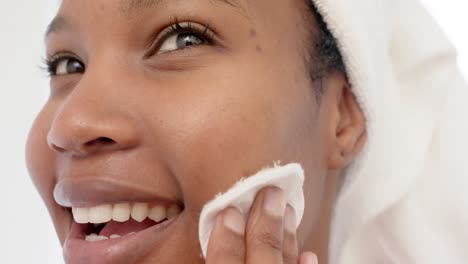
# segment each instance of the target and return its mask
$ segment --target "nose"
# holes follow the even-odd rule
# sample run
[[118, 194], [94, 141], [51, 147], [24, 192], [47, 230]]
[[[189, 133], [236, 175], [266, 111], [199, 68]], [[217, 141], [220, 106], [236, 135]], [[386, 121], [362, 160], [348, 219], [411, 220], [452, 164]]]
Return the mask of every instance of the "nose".
[[137, 127], [130, 114], [123, 111], [117, 107], [101, 102], [92, 103], [89, 99], [85, 103], [72, 99], [64, 103], [54, 118], [48, 133], [47, 140], [49, 147], [57, 153], [83, 157], [101, 152], [104, 152], [129, 149], [136, 147], [139, 142], [139, 137]]

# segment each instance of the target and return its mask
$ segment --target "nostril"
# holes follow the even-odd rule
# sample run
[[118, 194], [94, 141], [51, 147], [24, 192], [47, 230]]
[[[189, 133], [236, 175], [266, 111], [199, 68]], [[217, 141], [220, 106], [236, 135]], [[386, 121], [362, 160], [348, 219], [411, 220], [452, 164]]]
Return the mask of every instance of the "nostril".
[[114, 143], [115, 141], [113, 139], [105, 137], [101, 137], [97, 140], [99, 140], [104, 143], [106, 144], [109, 143]]
[[106, 137], [100, 137], [98, 138], [85, 143], [85, 147], [88, 148], [96, 148], [103, 147], [111, 145], [113, 145], [116, 143], [113, 139]]
[[66, 151], [65, 149], [54, 144], [51, 144], [50, 147], [55, 151], [59, 153], [65, 152]]

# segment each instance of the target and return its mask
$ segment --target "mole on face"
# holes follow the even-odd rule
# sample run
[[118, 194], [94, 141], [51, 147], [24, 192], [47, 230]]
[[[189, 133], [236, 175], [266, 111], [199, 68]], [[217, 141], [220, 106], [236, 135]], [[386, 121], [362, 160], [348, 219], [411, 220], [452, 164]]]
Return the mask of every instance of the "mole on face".
[[262, 52], [262, 49], [260, 45], [256, 45], [256, 50], [258, 53]]
[[[256, 30], [252, 28], [250, 29], [249, 30], [249, 35], [251, 38], [255, 38], [257, 34]], [[261, 46], [257, 44], [255, 48], [258, 53], [260, 53], [262, 50]]]
[[249, 31], [249, 36], [253, 38], [256, 37], [257, 32], [256, 31], [255, 29], [251, 28]]

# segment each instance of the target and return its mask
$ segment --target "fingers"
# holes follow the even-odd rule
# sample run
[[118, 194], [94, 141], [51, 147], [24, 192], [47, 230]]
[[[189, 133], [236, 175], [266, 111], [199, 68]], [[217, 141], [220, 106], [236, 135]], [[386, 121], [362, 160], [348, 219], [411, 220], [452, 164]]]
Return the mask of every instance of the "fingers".
[[206, 262], [208, 264], [217, 264], [221, 263], [232, 264], [241, 264], [245, 263], [245, 244], [244, 240], [245, 226], [244, 220], [240, 212], [234, 208], [227, 208], [218, 215], [213, 228], [208, 246]]
[[309, 252], [301, 254], [298, 259], [298, 249], [296, 233], [296, 222], [295, 211], [291, 206], [286, 204], [286, 198], [284, 193], [281, 189], [274, 187], [268, 187], [259, 192], [250, 210], [248, 219], [246, 224], [239, 210], [235, 208], [228, 208], [222, 211], [216, 219], [211, 235], [208, 247], [206, 263], [211, 264], [242, 264], [273, 263], [278, 264], [282, 263], [291, 264], [317, 264], [317, 258], [315, 254]]
[[305, 252], [303, 253], [302, 253], [299, 259], [299, 264], [318, 264], [318, 259], [316, 255], [314, 253], [310, 252]]
[[296, 232], [296, 218], [294, 209], [289, 205], [287, 205], [285, 214], [284, 219], [284, 223], [283, 246], [283, 257], [284, 263], [292, 263], [296, 264], [298, 257], [298, 250]]
[[[273, 187], [269, 187], [264, 189], [258, 194], [250, 211], [246, 229], [246, 263], [284, 263], [284, 258], [288, 259], [289, 263], [297, 263], [297, 258], [295, 236], [288, 231], [285, 237], [285, 229], [284, 218], [286, 210], [286, 198], [284, 193], [281, 189]], [[284, 245], [285, 240], [290, 244], [292, 239], [294, 241], [292, 245]]]

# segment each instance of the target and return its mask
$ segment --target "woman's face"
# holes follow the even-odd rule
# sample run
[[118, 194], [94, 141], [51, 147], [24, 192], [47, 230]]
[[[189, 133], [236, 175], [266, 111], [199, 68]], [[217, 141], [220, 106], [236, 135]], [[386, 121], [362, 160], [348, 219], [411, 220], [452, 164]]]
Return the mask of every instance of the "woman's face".
[[[300, 245], [313, 232], [319, 218], [325, 183], [330, 173], [330, 140], [332, 116], [336, 107], [326, 93], [321, 103], [317, 104], [314, 88], [309, 79], [305, 62], [308, 29], [303, 16], [305, 6], [301, 1], [269, 0], [172, 0], [146, 1], [64, 0], [46, 38], [48, 59], [51, 63], [50, 97], [33, 126], [27, 146], [27, 160], [30, 173], [51, 214], [68, 263], [191, 263], [202, 262], [197, 236], [199, 213], [205, 203], [240, 179], [274, 163], [301, 162], [306, 174], [306, 212], [299, 234]], [[88, 208], [100, 205], [130, 203], [130, 210], [136, 202], [145, 203], [150, 207], [181, 208], [181, 212], [173, 219], [154, 226], [155, 222], [146, 220], [141, 224], [134, 220], [109, 224], [107, 234], [119, 234], [121, 238], [97, 242], [84, 241], [86, 235], [101, 228], [90, 225], [80, 225], [74, 222], [71, 208]], [[105, 205], [92, 218], [106, 218]], [[132, 231], [140, 231], [132, 235], [123, 236]], [[134, 214], [145, 214], [143, 209]], [[327, 80], [324, 85], [337, 81]]]

